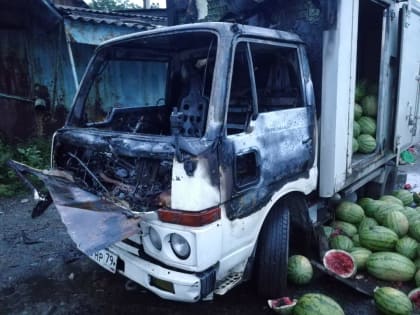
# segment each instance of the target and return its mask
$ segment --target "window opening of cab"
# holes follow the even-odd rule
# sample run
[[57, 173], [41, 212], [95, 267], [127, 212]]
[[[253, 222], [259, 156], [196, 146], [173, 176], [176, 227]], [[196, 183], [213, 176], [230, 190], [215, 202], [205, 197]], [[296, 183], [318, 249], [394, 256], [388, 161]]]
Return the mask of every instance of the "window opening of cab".
[[170, 120], [171, 114], [175, 110], [180, 116], [182, 123], [179, 129], [179, 135], [187, 137], [202, 137], [205, 132], [208, 108], [210, 100], [217, 46], [217, 36], [211, 32], [198, 31], [141, 38], [124, 41], [101, 49], [95, 65], [91, 69], [99, 69], [93, 71], [88, 75], [83, 84], [89, 85], [85, 93], [80, 93], [83, 100], [77, 100], [75, 104], [81, 108], [79, 117], [72, 117], [70, 124], [85, 127], [132, 133], [158, 135], [170, 135], [173, 131]]

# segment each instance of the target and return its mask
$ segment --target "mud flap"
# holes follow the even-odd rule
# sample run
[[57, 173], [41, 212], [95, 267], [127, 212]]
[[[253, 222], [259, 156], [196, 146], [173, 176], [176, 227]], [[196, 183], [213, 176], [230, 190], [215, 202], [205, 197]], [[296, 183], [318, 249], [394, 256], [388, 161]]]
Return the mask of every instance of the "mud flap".
[[[9, 161], [8, 165], [15, 170], [18, 175], [30, 188], [34, 190], [34, 196], [41, 196], [35, 187], [25, 175], [30, 174], [35, 176], [43, 182], [48, 190], [51, 197], [70, 236], [80, 250], [88, 255], [140, 232], [139, 223], [141, 219], [158, 217], [155, 212], [147, 212], [141, 213], [133, 212], [124, 207], [86, 191], [80, 188], [73, 182], [70, 174], [59, 170], [41, 170], [35, 169], [15, 161]], [[33, 217], [45, 211], [39, 204], [34, 208]], [[48, 197], [44, 196], [44, 202], [47, 202]]]

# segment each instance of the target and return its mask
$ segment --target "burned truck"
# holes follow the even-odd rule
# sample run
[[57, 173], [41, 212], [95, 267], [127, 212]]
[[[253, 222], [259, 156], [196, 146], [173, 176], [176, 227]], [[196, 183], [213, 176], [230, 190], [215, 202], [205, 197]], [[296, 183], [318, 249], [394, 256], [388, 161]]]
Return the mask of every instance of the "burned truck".
[[[42, 214], [50, 203], [54, 203], [70, 235], [80, 250], [111, 272], [121, 274], [165, 299], [190, 302], [212, 298], [214, 294], [223, 294], [243, 281], [254, 278], [259, 293], [269, 297], [279, 296], [285, 289], [289, 248], [309, 252], [316, 239], [317, 226], [331, 218], [330, 203], [368, 190], [382, 192], [393, 185], [400, 153], [420, 138], [417, 127], [419, 104], [420, 50], [414, 45], [420, 33], [420, 3], [416, 1], [340, 1], [331, 7], [322, 30], [310, 33], [295, 34], [281, 30], [281, 23], [272, 28], [224, 22], [210, 22], [179, 25], [118, 37], [98, 47], [85, 73], [66, 124], [53, 136], [51, 170], [37, 170], [16, 162], [9, 163], [31, 188], [39, 202], [32, 213], [34, 217]], [[378, 102], [376, 141], [373, 151], [368, 154], [353, 153], [352, 147], [356, 81], [366, 77], [375, 83]], [[38, 190], [29, 179], [34, 176], [41, 180], [48, 190]], [[322, 81], [312, 82], [310, 60], [317, 61], [315, 77]], [[286, 11], [283, 23], [299, 17]], [[361, 25], [372, 25], [367, 33]]]

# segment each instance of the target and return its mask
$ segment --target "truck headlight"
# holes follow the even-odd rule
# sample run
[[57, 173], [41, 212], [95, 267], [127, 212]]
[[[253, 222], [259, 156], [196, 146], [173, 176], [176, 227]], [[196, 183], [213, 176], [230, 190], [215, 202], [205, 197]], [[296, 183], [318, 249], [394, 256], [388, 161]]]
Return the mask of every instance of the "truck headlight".
[[189, 256], [191, 251], [190, 246], [185, 238], [178, 234], [174, 233], [172, 233], [170, 237], [170, 239], [171, 247], [176, 256], [181, 259], [187, 259]]
[[161, 250], [162, 248], [162, 242], [160, 237], [158, 233], [153, 227], [149, 227], [149, 237], [152, 244], [157, 250]]

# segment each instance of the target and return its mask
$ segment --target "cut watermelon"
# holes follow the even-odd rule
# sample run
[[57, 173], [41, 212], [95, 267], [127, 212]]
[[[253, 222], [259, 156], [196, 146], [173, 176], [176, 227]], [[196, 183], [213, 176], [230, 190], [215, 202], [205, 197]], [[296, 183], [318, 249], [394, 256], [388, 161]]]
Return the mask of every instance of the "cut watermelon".
[[325, 253], [323, 259], [323, 263], [326, 269], [338, 275], [343, 278], [348, 278], [354, 275], [357, 271], [356, 264], [352, 256], [348, 253], [344, 251], [340, 250], [330, 250]]
[[276, 299], [271, 299], [267, 300], [267, 302], [270, 308], [274, 310], [276, 313], [284, 315], [292, 314], [294, 306], [296, 305], [297, 301], [296, 299], [292, 300], [288, 297], [284, 297]]
[[408, 296], [412, 303], [415, 309], [416, 310], [420, 310], [420, 288], [416, 288], [409, 292]]

